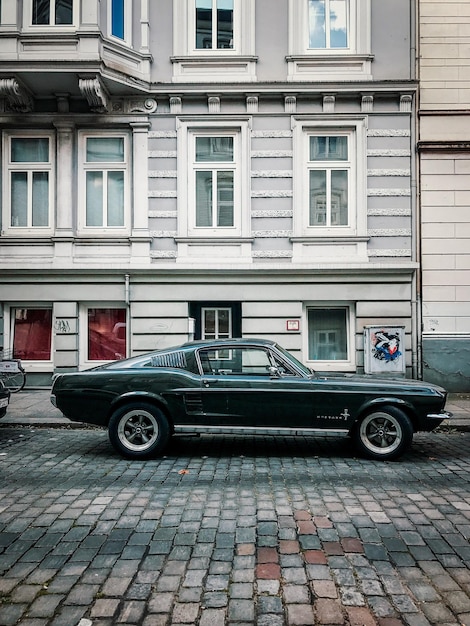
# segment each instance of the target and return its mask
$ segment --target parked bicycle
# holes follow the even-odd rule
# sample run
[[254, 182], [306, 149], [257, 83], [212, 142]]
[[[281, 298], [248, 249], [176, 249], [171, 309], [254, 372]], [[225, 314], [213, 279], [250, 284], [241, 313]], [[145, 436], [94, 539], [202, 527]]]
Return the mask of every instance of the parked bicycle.
[[19, 392], [24, 388], [26, 381], [26, 373], [21, 363], [20, 359], [9, 358], [4, 352], [0, 352], [0, 379], [7, 388], [13, 393]]

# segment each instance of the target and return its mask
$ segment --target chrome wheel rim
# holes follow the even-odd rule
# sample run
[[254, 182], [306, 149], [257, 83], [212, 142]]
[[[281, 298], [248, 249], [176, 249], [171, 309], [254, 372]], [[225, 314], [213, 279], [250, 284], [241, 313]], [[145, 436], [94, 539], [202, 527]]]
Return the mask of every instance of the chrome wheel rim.
[[366, 417], [360, 424], [360, 437], [363, 444], [366, 448], [375, 454], [382, 455], [387, 455], [395, 451], [400, 445], [402, 441], [402, 430], [398, 420], [388, 413], [382, 412], [376, 412]]
[[150, 448], [155, 442], [158, 437], [159, 431], [159, 427], [156, 419], [150, 412], [143, 410], [133, 410], [126, 413], [119, 422], [118, 433], [118, 437], [124, 447], [133, 451], [144, 451]]

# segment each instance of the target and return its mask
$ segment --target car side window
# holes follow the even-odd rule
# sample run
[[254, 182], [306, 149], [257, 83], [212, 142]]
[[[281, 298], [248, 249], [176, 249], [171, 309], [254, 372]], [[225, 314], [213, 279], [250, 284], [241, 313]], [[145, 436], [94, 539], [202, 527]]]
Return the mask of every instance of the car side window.
[[200, 360], [204, 374], [227, 375], [269, 375], [270, 368], [273, 364], [268, 351], [262, 348], [250, 347], [236, 347], [227, 349], [204, 349], [199, 352]]

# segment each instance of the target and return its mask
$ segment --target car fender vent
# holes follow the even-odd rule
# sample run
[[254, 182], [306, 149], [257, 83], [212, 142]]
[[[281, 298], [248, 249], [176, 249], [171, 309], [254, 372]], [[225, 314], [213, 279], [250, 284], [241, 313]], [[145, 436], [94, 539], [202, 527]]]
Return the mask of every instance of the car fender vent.
[[159, 354], [152, 356], [152, 367], [167, 367], [183, 369], [187, 369], [186, 357], [184, 352], [172, 352], [174, 353]]
[[184, 397], [184, 401], [186, 409], [187, 414], [202, 414], [203, 412], [202, 397], [200, 393], [187, 393]]

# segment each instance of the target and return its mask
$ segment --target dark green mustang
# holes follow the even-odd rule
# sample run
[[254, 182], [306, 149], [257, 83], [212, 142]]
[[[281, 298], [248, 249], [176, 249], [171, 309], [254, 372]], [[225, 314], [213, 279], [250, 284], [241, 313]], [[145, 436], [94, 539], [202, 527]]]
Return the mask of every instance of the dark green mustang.
[[125, 457], [137, 459], [149, 458], [162, 453], [171, 435], [175, 433], [282, 434], [329, 433], [350, 435], [360, 453], [373, 459], [390, 460], [398, 457], [411, 445], [414, 432], [432, 430], [451, 415], [444, 411], [447, 392], [438, 386], [408, 379], [380, 379], [369, 376], [347, 375], [318, 376], [273, 341], [259, 339], [234, 339], [217, 341], [198, 341], [97, 367], [87, 371], [55, 375], [50, 401], [70, 420], [107, 427], [112, 445]]

